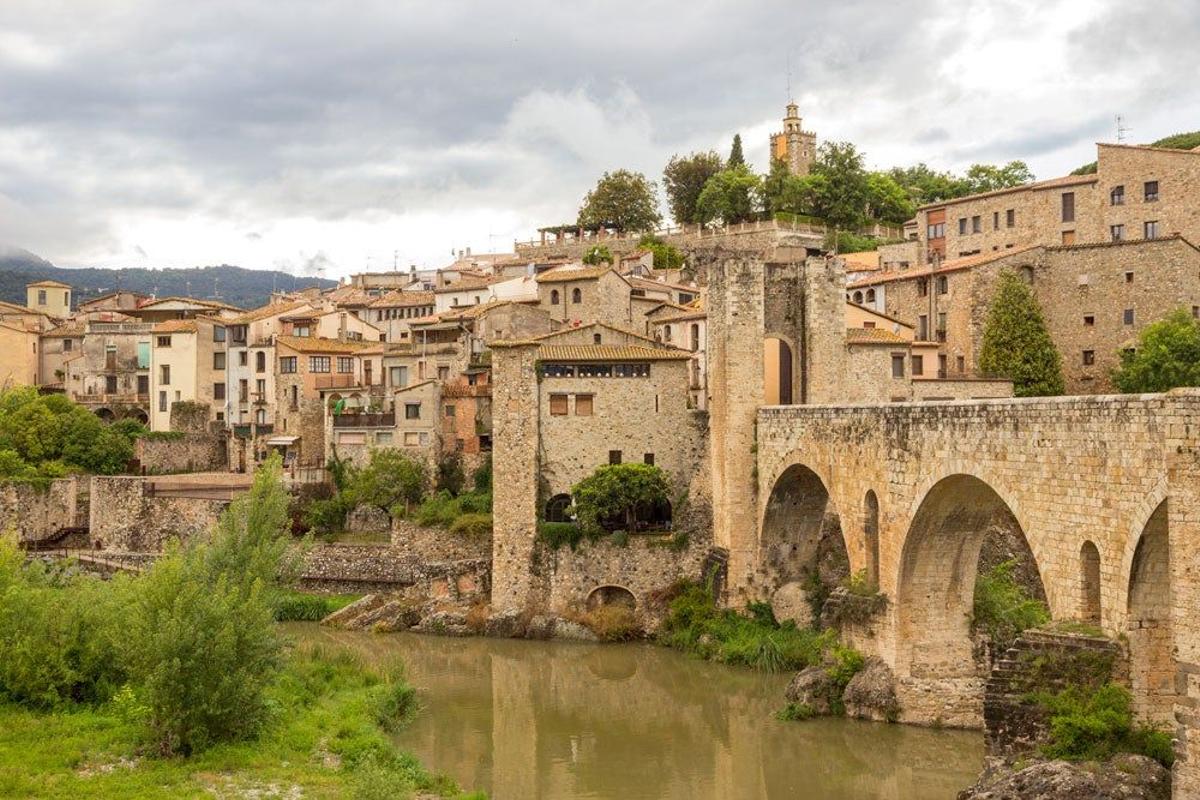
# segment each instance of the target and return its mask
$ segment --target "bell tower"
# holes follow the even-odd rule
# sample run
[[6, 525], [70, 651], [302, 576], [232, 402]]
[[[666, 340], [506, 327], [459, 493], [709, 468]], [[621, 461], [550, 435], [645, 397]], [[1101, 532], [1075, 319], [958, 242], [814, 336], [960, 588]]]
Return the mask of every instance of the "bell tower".
[[788, 102], [786, 109], [786, 114], [783, 120], [783, 131], [771, 135], [771, 160], [779, 159], [787, 164], [790, 174], [801, 176], [809, 174], [816, 155], [816, 134], [803, 129], [802, 119], [799, 115], [798, 106], [795, 102]]

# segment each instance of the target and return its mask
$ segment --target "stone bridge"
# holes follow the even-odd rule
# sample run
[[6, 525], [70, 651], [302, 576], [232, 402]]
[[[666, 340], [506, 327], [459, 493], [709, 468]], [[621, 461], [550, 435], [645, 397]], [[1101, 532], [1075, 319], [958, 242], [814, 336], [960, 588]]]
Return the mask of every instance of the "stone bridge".
[[975, 669], [969, 627], [976, 567], [985, 532], [998, 522], [1020, 530], [1032, 551], [1054, 619], [1088, 621], [1128, 642], [1134, 703], [1144, 720], [1178, 725], [1176, 797], [1200, 796], [1200, 463], [1200, 390], [1177, 390], [1164, 395], [1098, 396], [859, 406], [784, 406], [760, 408], [749, 457], [726, 452], [724, 501], [715, 524], [718, 543], [728, 546], [730, 602], [762, 598], [790, 579], [836, 517], [853, 572], [864, 571], [890, 601], [870, 644], [895, 669], [906, 720], [957, 725], [980, 724], [983, 681]]

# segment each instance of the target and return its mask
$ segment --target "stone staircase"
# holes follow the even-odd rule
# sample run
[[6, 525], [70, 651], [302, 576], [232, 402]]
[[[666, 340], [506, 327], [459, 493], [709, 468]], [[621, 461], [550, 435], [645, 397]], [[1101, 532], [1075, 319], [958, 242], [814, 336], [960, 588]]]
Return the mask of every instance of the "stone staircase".
[[1035, 749], [1048, 733], [1048, 715], [1045, 709], [1031, 699], [1030, 694], [1036, 691], [1055, 693], [1071, 686], [1097, 686], [1108, 681], [1128, 682], [1126, 654], [1118, 644], [1104, 637], [1046, 630], [1025, 631], [995, 662], [985, 687], [984, 702], [985, 739], [989, 755], [1008, 757]]

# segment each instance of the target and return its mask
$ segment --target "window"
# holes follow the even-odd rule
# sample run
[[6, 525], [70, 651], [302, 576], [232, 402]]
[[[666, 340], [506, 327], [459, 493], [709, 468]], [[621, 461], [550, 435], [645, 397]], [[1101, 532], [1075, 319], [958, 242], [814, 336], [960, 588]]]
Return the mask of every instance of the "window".
[[405, 419], [410, 420], [415, 420], [420, 419], [420, 414], [421, 404], [419, 403], [405, 403]]
[[551, 394], [549, 398], [549, 404], [550, 414], [555, 416], [568, 414], [568, 395], [564, 394]]
[[286, 374], [297, 373], [297, 357], [293, 356], [279, 357], [279, 372]]
[[107, 394], [115, 394], [118, 390], [118, 380], [116, 375], [107, 375], [105, 378], [105, 390]]
[[961, 374], [965, 373], [965, 357], [960, 355], [956, 357], [956, 366], [957, 372]]
[[444, 416], [450, 418], [455, 417], [456, 413], [456, 409], [455, 405], [451, 404], [444, 405]]
[[938, 378], [945, 378], [947, 373], [947, 356], [944, 354], [938, 354]]
[[1123, 185], [1114, 186], [1110, 193], [1110, 199], [1111, 205], [1116, 206], [1123, 205], [1125, 196], [1124, 187]]
[[1122, 224], [1110, 225], [1110, 230], [1111, 240], [1115, 242], [1122, 241], [1124, 238], [1124, 225]]
[[171, 336], [157, 336], [157, 346], [164, 348], [171, 346]]
[[643, 459], [644, 464], [653, 466], [655, 463], [655, 453], [645, 453]]
[[380, 431], [375, 434], [375, 441], [376, 445], [391, 445], [393, 442], [393, 436], [392, 432], [388, 432]]
[[1095, 320], [1095, 315], [1089, 314], [1083, 316], [1083, 326], [1090, 327], [1094, 326]]
[[591, 416], [593, 413], [593, 395], [576, 395], [575, 400], [575, 412], [577, 416]]
[[1061, 232], [1061, 241], [1062, 245], [1067, 246], [1074, 245], [1076, 242], [1076, 232], [1073, 230], [1066, 230]]
[[982, 233], [982, 228], [981, 217], [978, 215], [973, 216], [971, 221], [972, 225], [972, 233]]
[[945, 222], [928, 225], [927, 230], [927, 238], [934, 239], [944, 238], [945, 234]]
[[1148, 240], [1158, 238], [1158, 221], [1146, 221], [1144, 224], [1144, 238]]
[[438, 379], [443, 382], [448, 380], [450, 376], [450, 370], [449, 366], [439, 366], [437, 370]]
[[249, 397], [248, 386], [248, 379], [239, 379], [239, 401], [244, 403], [248, 401]]
[[865, 295], [865, 299], [866, 303], [870, 304], [874, 304], [876, 301], [876, 291], [873, 289], [868, 289]]
[[213, 352], [213, 370], [224, 370], [226, 367], [226, 354], [223, 352]]
[[948, 277], [944, 276], [939, 276], [937, 280], [937, 288], [938, 294], [948, 294]]
[[911, 355], [911, 369], [913, 376], [923, 375], [923, 356], [919, 355]]
[[238, 351], [238, 364], [243, 367], [248, 365], [248, 352], [244, 350]]
[[993, 231], [999, 230], [1000, 227], [999, 212], [993, 212]]
[[390, 383], [392, 387], [399, 388], [407, 386], [407, 367], [403, 366], [394, 366], [390, 368]]
[[148, 369], [150, 365], [150, 342], [137, 342], [137, 369]]
[[1132, 284], [1134, 281], [1134, 272], [1130, 271], [1124, 273], [1125, 284]]
[[891, 358], [892, 370], [892, 378], [903, 378], [905, 374], [905, 358], [904, 354], [892, 354]]
[[266, 371], [266, 355], [265, 351], [259, 351], [255, 353], [256, 368], [256, 372], [262, 373]]
[[310, 362], [309, 371], [313, 373], [329, 373], [331, 370], [331, 356], [310, 356]]
[[872, 321], [863, 321], [863, 329], [876, 329], [876, 322]]
[[937, 319], [937, 340], [940, 342], [946, 342], [947, 316], [946, 312], [939, 312]]
[[928, 278], [920, 278], [917, 283], [918, 294], [920, 297], [924, 297], [928, 296]]
[[551, 291], [550, 296], [550, 303], [553, 305], [558, 305], [560, 301], [559, 291], [555, 289]]
[[1193, 318], [1200, 319], [1200, 305], [1192, 305], [1192, 314]]
[[160, 365], [160, 385], [170, 385], [170, 365]]
[[213, 331], [213, 342], [226, 342], [226, 328], [221, 326], [214, 326]]
[[966, 217], [958, 219], [958, 229], [959, 235], [966, 235], [967, 231], [967, 227], [968, 221]]
[[38, 305], [47, 305], [47, 292], [44, 290], [38, 290], [37, 298]]
[[214, 400], [224, 400], [226, 393], [226, 384], [222, 382], [213, 383], [213, 394]]
[[593, 345], [600, 345], [602, 342], [602, 335], [599, 333], [593, 333]]
[[1156, 202], [1159, 198], [1159, 181], [1148, 181], [1144, 183], [1144, 198], [1145, 202]]
[[306, 338], [310, 336], [310, 328], [308, 324], [293, 325], [292, 335], [297, 337]]
[[609, 450], [609, 465], [618, 465], [622, 463], [622, 450]]
[[168, 410], [168, 406], [167, 391], [160, 391], [159, 394], [158, 410], [161, 412], [165, 412]]
[[928, 315], [919, 315], [918, 320], [918, 340], [926, 341], [929, 337]]
[[117, 349], [116, 345], [107, 345], [105, 348], [105, 370], [114, 371], [117, 369]]
[[572, 291], [572, 303], [576, 304], [580, 304], [582, 301], [582, 293], [580, 288], [574, 288]]
[[297, 410], [299, 405], [299, 387], [295, 385], [290, 386], [290, 406], [291, 410]]
[[1006, 225], [1009, 229], [1015, 227], [1015, 209], [1010, 209], [1006, 211]]
[[340, 356], [337, 359], [337, 372], [342, 374], [353, 373], [354, 362], [352, 357]]
[[1082, 364], [1085, 366], [1090, 366], [1095, 364], [1095, 350], [1082, 350]]
[[1123, 325], [1133, 325], [1135, 320], [1135, 314], [1133, 309], [1125, 309], [1123, 313]]
[[405, 446], [418, 446], [420, 442], [420, 434], [416, 432], [405, 432], [403, 442]]
[[73, 348], [73, 340], [69, 339], [63, 339], [62, 350], [64, 352], [71, 352]]
[[1074, 222], [1075, 218], [1075, 196], [1074, 192], [1064, 192], [1061, 196], [1061, 216], [1062, 222]]

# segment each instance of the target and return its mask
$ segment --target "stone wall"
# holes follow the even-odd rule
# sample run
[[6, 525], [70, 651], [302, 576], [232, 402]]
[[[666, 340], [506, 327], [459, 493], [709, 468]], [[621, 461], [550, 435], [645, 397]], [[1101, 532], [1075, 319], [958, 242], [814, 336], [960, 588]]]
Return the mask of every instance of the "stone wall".
[[448, 561], [468, 559], [489, 559], [492, 551], [491, 536], [469, 537], [453, 533], [443, 528], [422, 526], [405, 519], [394, 519], [391, 524], [391, 548], [399, 557], [432, 561]]
[[168, 491], [157, 494], [147, 494], [149, 482], [139, 477], [95, 476], [90, 479], [90, 538], [98, 549], [135, 552], [161, 552], [165, 544], [172, 539], [186, 540], [198, 535], [205, 535], [214, 528], [220, 515], [228, 505], [228, 500], [181, 496]]
[[416, 600], [452, 600], [471, 602], [487, 598], [490, 587], [490, 562], [486, 559], [469, 559], [440, 561], [411, 558], [404, 549], [380, 545], [349, 545], [335, 544], [315, 547], [307, 554], [300, 578], [300, 588], [330, 592], [355, 593], [377, 591], [394, 591]]
[[0, 531], [14, 530], [20, 542], [33, 542], [50, 538], [58, 531], [64, 528], [87, 526], [86, 518], [77, 519], [78, 479], [73, 477], [53, 480], [46, 489], [25, 483], [7, 481], [0, 484]]
[[228, 466], [228, 456], [226, 452], [226, 438], [222, 435], [205, 431], [184, 433], [181, 438], [139, 438], [135, 445], [135, 455], [144, 474], [160, 474], [225, 470]]

